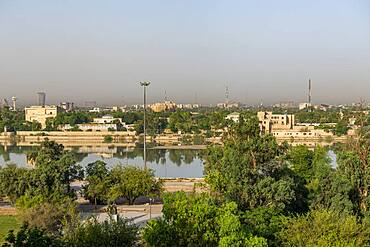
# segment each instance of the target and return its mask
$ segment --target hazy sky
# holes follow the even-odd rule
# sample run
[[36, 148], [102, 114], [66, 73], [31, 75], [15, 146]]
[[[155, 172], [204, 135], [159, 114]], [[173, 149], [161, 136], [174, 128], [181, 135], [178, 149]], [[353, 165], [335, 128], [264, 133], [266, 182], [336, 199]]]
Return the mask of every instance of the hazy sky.
[[62, 100], [80, 103], [94, 100], [101, 104], [118, 104], [137, 103], [141, 101], [141, 90], [138, 84], [139, 80], [150, 80], [149, 101], [163, 100], [166, 90], [168, 98], [178, 102], [194, 102], [197, 97], [199, 103], [216, 103], [224, 100], [225, 86], [229, 87], [230, 99], [250, 104], [256, 104], [262, 100], [267, 103], [291, 100], [306, 101], [308, 78], [313, 78], [313, 103], [333, 103], [358, 101], [360, 96], [370, 102], [370, 1], [332, 0], [272, 0], [268, 1], [226, 0], [134, 0], [129, 1], [97, 0], [0, 0], [0, 98], [16, 95], [21, 103], [36, 103], [36, 92], [43, 89], [47, 94], [47, 103], [57, 103]]

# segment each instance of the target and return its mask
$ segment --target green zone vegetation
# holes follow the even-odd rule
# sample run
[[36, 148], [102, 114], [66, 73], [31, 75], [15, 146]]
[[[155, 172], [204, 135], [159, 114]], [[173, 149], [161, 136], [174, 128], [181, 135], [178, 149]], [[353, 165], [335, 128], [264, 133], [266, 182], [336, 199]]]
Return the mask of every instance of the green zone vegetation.
[[[64, 150], [62, 145], [47, 141], [31, 156], [35, 161], [35, 169], [26, 169], [9, 166], [0, 169], [0, 194], [10, 200], [17, 208], [23, 224], [18, 232], [10, 232], [6, 240], [8, 246], [20, 246], [19, 239], [31, 246], [207, 246], [370, 246], [370, 199], [369, 195], [370, 181], [369, 165], [370, 157], [370, 133], [367, 125], [358, 130], [356, 138], [351, 139], [345, 144], [335, 146], [334, 150], [337, 155], [337, 168], [331, 167], [326, 148], [319, 146], [312, 150], [304, 146], [291, 147], [286, 143], [279, 145], [272, 135], [260, 135], [258, 122], [255, 116], [240, 119], [239, 123], [231, 125], [223, 139], [223, 145], [210, 145], [204, 153], [205, 167], [205, 186], [208, 190], [202, 193], [163, 193], [161, 181], [155, 179], [152, 171], [129, 166], [116, 166], [109, 169], [104, 162], [98, 161], [90, 164], [84, 169], [76, 164], [74, 154]], [[93, 219], [82, 222], [77, 210], [76, 193], [70, 186], [71, 181], [85, 179], [87, 182], [83, 189], [83, 196], [93, 204], [106, 204], [113, 205], [123, 199], [130, 204], [134, 204], [139, 196], [161, 197], [163, 201], [163, 218], [151, 220], [143, 229], [137, 229], [134, 225], [122, 220], [110, 220], [100, 223]]]
[[[231, 120], [226, 120], [225, 117], [232, 112], [230, 109], [202, 108], [193, 111], [179, 110], [172, 112], [153, 112], [149, 109], [147, 113], [147, 134], [154, 136], [154, 135], [166, 133], [176, 133], [200, 135], [207, 138], [220, 136], [223, 129], [231, 124]], [[362, 125], [370, 123], [370, 116], [365, 116], [363, 112], [356, 109], [351, 109], [341, 110], [337, 108], [330, 109], [326, 111], [312, 109], [312, 111], [291, 109], [287, 110], [274, 108], [272, 109], [262, 109], [276, 113], [284, 113], [295, 114], [296, 123], [317, 123], [321, 125], [316, 127], [330, 131], [339, 136], [346, 134], [349, 127], [349, 119], [354, 117], [356, 120], [355, 124]], [[91, 123], [95, 117], [101, 117], [108, 114], [116, 118], [120, 118], [125, 123], [129, 125], [133, 125], [135, 130], [138, 134], [143, 133], [143, 113], [139, 111], [123, 112], [122, 111], [110, 112], [93, 113], [81, 110], [72, 112], [61, 112], [53, 119], [49, 119], [46, 123], [45, 131], [58, 131], [61, 126], [68, 124], [73, 127], [68, 131], [80, 131], [77, 124]], [[5, 126], [8, 131], [37, 131], [41, 130], [41, 125], [36, 122], [25, 122], [24, 111], [10, 111], [8, 108], [0, 109], [0, 131], [3, 131]], [[233, 109], [238, 111], [242, 117], [247, 118], [253, 116], [257, 113], [258, 109]], [[118, 130], [127, 130], [122, 126], [118, 125]]]

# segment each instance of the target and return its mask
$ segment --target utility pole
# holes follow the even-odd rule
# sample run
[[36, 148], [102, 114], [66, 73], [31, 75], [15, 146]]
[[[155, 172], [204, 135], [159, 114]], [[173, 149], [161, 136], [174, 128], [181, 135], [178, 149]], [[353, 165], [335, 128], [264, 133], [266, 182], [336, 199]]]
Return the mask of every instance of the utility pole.
[[150, 82], [144, 81], [145, 82], [140, 82], [140, 84], [143, 88], [143, 92], [144, 110], [144, 130], [143, 128], [144, 134], [144, 166], [145, 170], [147, 168], [146, 161], [146, 89], [150, 84]]

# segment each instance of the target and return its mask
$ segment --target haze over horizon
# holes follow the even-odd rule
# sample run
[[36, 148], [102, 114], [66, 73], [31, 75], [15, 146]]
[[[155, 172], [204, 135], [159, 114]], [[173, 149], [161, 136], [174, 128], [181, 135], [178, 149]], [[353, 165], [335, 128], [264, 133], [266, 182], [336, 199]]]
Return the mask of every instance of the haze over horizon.
[[348, 103], [358, 101], [362, 98], [370, 102], [370, 1], [365, 0], [353, 1], [342, 0], [314, 1], [242, 1], [199, 0], [179, 1], [170, 0], [156, 1], [107, 1], [85, 0], [74, 1], [18, 0], [1, 0], [0, 8], [0, 98], [18, 97], [20, 105], [36, 103], [36, 91], [46, 91], [48, 104], [63, 101], [71, 101], [81, 105], [86, 101], [95, 101], [99, 104], [112, 104], [116, 105], [141, 103], [142, 91], [138, 81], [147, 80], [152, 82], [149, 88], [149, 102], [164, 100], [166, 90], [167, 98], [179, 103], [197, 102], [207, 104], [224, 101], [225, 86], [229, 87], [231, 100], [251, 104], [286, 101], [307, 102], [308, 78], [313, 80], [313, 103]]

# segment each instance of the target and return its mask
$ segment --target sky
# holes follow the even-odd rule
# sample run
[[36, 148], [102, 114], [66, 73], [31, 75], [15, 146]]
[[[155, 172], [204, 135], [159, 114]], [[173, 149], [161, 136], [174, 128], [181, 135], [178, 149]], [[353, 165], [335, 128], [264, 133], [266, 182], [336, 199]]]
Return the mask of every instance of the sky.
[[100, 0], [0, 0], [0, 98], [9, 98], [16, 95], [20, 104], [33, 104], [37, 102], [36, 92], [43, 91], [47, 93], [47, 103], [56, 104], [62, 101], [70, 101], [80, 105], [87, 101], [94, 101], [103, 105], [118, 105], [139, 103], [143, 100], [139, 81], [151, 81], [148, 91], [148, 102], [162, 101], [165, 97], [178, 103], [191, 103], [214, 104], [225, 100], [225, 87], [229, 88], [230, 100], [252, 104], [286, 101], [307, 102], [308, 79], [311, 78], [313, 103], [348, 103], [364, 99], [370, 102], [370, 0], [338, 0], [263, 0], [257, 1], [237, 0], [145, 0], [126, 1]]

